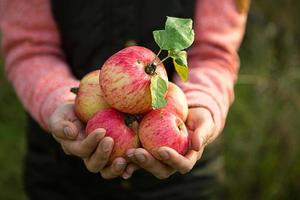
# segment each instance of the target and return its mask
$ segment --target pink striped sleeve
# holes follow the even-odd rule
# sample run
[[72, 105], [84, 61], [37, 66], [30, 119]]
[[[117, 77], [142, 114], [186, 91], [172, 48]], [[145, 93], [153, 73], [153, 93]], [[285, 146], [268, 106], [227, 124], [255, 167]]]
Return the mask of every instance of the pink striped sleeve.
[[186, 95], [190, 107], [204, 107], [210, 110], [213, 116], [217, 129], [216, 133], [219, 133], [223, 128], [229, 107], [233, 101], [234, 97], [233, 87], [237, 76], [239, 65], [239, 60], [237, 52], [243, 36], [247, 15], [239, 13], [236, 4], [236, 0], [197, 0], [194, 24], [195, 34], [195, 42], [188, 52], [188, 63], [190, 67], [190, 77], [189, 81], [185, 83], [181, 81], [175, 76], [175, 82], [182, 88]]
[[60, 48], [59, 34], [56, 26], [51, 14], [50, 4], [50, 0], [0, 0], [0, 26], [2, 33], [2, 44], [5, 57], [5, 66], [7, 77], [14, 87], [18, 96], [26, 109], [39, 124], [47, 131], [47, 122], [50, 116], [57, 107], [62, 103], [74, 100], [74, 95], [69, 92], [69, 87], [78, 86], [78, 81], [72, 75], [63, 59], [63, 54]]

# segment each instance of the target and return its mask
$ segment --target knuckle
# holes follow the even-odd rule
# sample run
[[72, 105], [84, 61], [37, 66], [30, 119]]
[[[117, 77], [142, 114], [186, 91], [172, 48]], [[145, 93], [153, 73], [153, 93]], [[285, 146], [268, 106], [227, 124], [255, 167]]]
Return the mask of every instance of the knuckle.
[[157, 174], [156, 177], [161, 180], [169, 178], [169, 176], [172, 174], [166, 173], [159, 173], [161, 174]]
[[100, 172], [102, 178], [107, 180], [112, 179], [112, 175], [111, 177], [108, 173], [105, 173], [101, 171]]
[[185, 174], [189, 173], [192, 169], [192, 166], [186, 166], [188, 167], [184, 167], [183, 169], [179, 171], [181, 174]]

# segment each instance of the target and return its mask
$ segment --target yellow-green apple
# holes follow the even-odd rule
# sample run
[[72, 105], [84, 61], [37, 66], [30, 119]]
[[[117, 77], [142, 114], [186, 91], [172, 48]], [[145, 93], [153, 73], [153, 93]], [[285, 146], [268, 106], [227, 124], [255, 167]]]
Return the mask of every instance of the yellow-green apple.
[[158, 158], [157, 151], [159, 147], [166, 146], [172, 148], [182, 155], [185, 155], [189, 147], [189, 135], [186, 127], [183, 121], [177, 116], [171, 112], [167, 112], [167, 111], [163, 109], [155, 110], [149, 112], [142, 120], [139, 126], [139, 138], [142, 145], [145, 149], [151, 153], [154, 157]]
[[165, 111], [170, 112], [171, 112], [175, 114], [185, 122], [187, 118], [188, 112], [188, 106], [185, 94], [183, 92], [177, 85], [171, 82], [169, 82], [168, 86], [168, 90], [166, 95], [167, 105], [161, 109], [167, 110]]
[[[104, 100], [100, 85], [99, 84], [99, 74], [100, 70], [96, 70], [87, 74], [81, 79], [78, 91], [74, 92], [77, 93], [75, 100], [75, 112], [77, 116], [81, 121], [86, 122], [98, 111], [103, 110], [110, 107]], [[72, 91], [76, 90], [73, 87]]]
[[135, 148], [139, 147], [139, 141], [137, 133], [136, 134], [137, 128], [137, 122], [133, 120], [127, 120], [124, 114], [112, 108], [109, 108], [102, 111], [97, 112], [88, 122], [86, 128], [86, 134], [90, 134], [94, 130], [98, 128], [105, 128], [106, 132], [105, 136], [111, 137], [114, 141], [113, 149], [108, 162], [109, 166], [116, 157], [122, 157], [126, 159], [126, 151], [131, 148]]
[[166, 71], [159, 59], [152, 51], [146, 48], [138, 46], [132, 46], [121, 50], [110, 57], [104, 64], [101, 69], [100, 76], [100, 83], [105, 99], [110, 105], [112, 107], [122, 112], [133, 114], [137, 114], [146, 112], [152, 110], [152, 101], [150, 89], [151, 77], [154, 75], [160, 75], [160, 77], [167, 81], [168, 80]]

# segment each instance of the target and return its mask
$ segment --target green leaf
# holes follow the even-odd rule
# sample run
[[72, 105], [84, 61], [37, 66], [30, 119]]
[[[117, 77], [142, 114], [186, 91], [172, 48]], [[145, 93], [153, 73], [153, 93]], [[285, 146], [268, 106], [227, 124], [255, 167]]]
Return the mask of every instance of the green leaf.
[[168, 51], [168, 55], [173, 58], [173, 62], [176, 70], [180, 77], [183, 81], [187, 81], [188, 79], [188, 72], [187, 59], [187, 55], [186, 51]]
[[165, 50], [167, 45], [165, 43], [167, 40], [167, 36], [165, 30], [155, 30], [157, 31], [153, 31], [153, 36], [155, 41], [160, 48], [160, 49], [164, 49]]
[[152, 108], [154, 109], [158, 109], [163, 107], [167, 104], [167, 100], [165, 99], [165, 95], [167, 91], [168, 86], [167, 85], [167, 81], [163, 79], [158, 75], [155, 75], [151, 77], [151, 83], [150, 87], [152, 100]]
[[153, 35], [156, 42], [161, 49], [166, 50], [177, 50], [179, 51], [187, 48], [193, 43], [194, 39], [194, 32], [192, 28], [192, 20], [190, 19], [179, 18], [173, 17], [167, 17], [167, 20], [165, 26], [165, 30], [163, 30], [153, 31]]
[[175, 69], [180, 77], [183, 81], [187, 81], [188, 79], [188, 67], [183, 65], [178, 64], [175, 59], [174, 61], [173, 59], [173, 61], [175, 68]]

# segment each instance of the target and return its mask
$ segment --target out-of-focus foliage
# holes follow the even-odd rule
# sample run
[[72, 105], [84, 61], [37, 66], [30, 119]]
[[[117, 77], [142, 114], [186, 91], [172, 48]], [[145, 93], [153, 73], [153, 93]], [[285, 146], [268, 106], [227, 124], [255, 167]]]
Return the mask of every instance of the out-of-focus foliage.
[[25, 199], [24, 196], [22, 180], [22, 160], [24, 155], [25, 143], [24, 137], [25, 129], [25, 116], [24, 112], [11, 87], [4, 78], [3, 61], [2, 63], [0, 59], [0, 199], [7, 200], [19, 200]]
[[253, 1], [244, 42], [240, 50], [241, 64], [240, 75], [236, 87], [236, 99], [230, 112], [224, 134], [225, 170], [226, 174], [225, 185], [225, 192], [230, 199], [300, 199], [300, 137], [299, 133], [300, 125], [300, 26], [297, 22], [300, 18], [300, 1], [292, 0], [265, 0], [263, 1]]
[[[251, 11], [249, 17], [246, 35], [240, 51], [241, 63], [240, 75], [235, 89], [236, 99], [230, 111], [225, 129], [222, 135], [225, 167], [224, 191], [228, 199], [300, 199], [300, 136], [298, 132], [300, 128], [300, 25], [300, 0], [264, 0], [262, 1], [252, 1]], [[2, 65], [0, 61], [0, 199], [24, 199], [21, 172], [25, 146], [24, 132], [25, 126], [25, 115], [12, 89], [4, 78]]]

